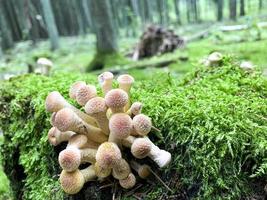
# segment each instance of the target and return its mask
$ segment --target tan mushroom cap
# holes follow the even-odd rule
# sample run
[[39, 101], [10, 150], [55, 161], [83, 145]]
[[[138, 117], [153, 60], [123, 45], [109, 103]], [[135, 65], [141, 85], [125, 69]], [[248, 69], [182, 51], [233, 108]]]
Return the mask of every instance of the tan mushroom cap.
[[74, 148], [68, 148], [60, 152], [58, 160], [59, 160], [59, 163], [62, 169], [68, 172], [74, 171], [74, 170], [78, 169], [79, 166], [81, 162], [81, 154], [79, 150], [80, 149]]
[[104, 168], [111, 168], [115, 163], [116, 162], [121, 159], [122, 155], [121, 156], [121, 152], [119, 148], [115, 143], [109, 142], [103, 142], [99, 147], [96, 154], [96, 162], [98, 162], [98, 164]]
[[45, 106], [47, 111], [53, 113], [51, 112], [56, 112], [62, 108], [62, 104], [66, 101], [65, 100], [62, 96], [58, 91], [54, 91], [50, 93], [49, 93], [47, 97], [46, 96]]
[[79, 105], [83, 106], [91, 99], [97, 96], [97, 91], [95, 87], [96, 86], [90, 85], [84, 85], [80, 87], [77, 91], [76, 95], [76, 99]]
[[79, 171], [81, 170], [76, 170], [73, 172], [68, 172], [64, 170], [63, 170], [60, 175], [60, 180], [61, 186], [64, 191], [69, 194], [75, 194], [79, 192], [82, 188], [85, 182], [83, 174]]
[[64, 108], [57, 112], [57, 113], [55, 117], [55, 121], [54, 123], [57, 128], [61, 131], [66, 131], [70, 130], [71, 127], [75, 125], [75, 117], [76, 117], [74, 112], [69, 108]]
[[111, 108], [122, 108], [127, 104], [128, 100], [128, 94], [124, 91], [120, 89], [113, 89], [111, 90], [106, 94], [105, 99], [106, 105]]
[[134, 174], [130, 173], [126, 179], [123, 179], [119, 180], [119, 182], [121, 186], [122, 187], [126, 189], [129, 189], [135, 186], [136, 182], [136, 178], [135, 178]]
[[139, 159], [142, 159], [149, 155], [150, 152], [152, 147], [150, 142], [147, 139], [143, 138], [138, 138], [136, 139], [135, 139], [131, 147], [131, 152], [133, 156]]
[[115, 135], [116, 138], [122, 139], [126, 138], [131, 134], [132, 128], [132, 120], [129, 115], [128, 115], [124, 113], [117, 113], [113, 115], [112, 115], [111, 119], [110, 117], [109, 126], [110, 132]]
[[95, 172], [97, 177], [103, 178], [107, 177], [111, 174], [112, 170], [112, 168], [106, 167], [101, 166], [97, 161], [94, 166]]
[[133, 126], [135, 130], [139, 135], [144, 136], [148, 134], [151, 130], [152, 124], [151, 119], [147, 116], [143, 114], [140, 114], [136, 115], [133, 119]]
[[70, 98], [75, 99], [76, 99], [76, 94], [80, 87], [81, 88], [83, 86], [84, 86], [87, 84], [83, 81], [78, 81], [74, 83], [73, 83], [70, 88], [69, 90], [69, 94]]
[[104, 72], [98, 76], [98, 80], [101, 86], [104, 82], [106, 82], [104, 81], [111, 80], [109, 81], [113, 80], [114, 75], [110, 72]]
[[127, 178], [128, 176], [131, 172], [130, 166], [129, 166], [128, 162], [124, 159], [119, 159], [121, 160], [117, 161], [113, 168], [112, 173], [113, 177], [118, 180]]
[[93, 116], [99, 114], [97, 113], [102, 113], [107, 111], [107, 107], [105, 101], [105, 99], [101, 97], [95, 97], [91, 99], [86, 103], [85, 108], [86, 113]]

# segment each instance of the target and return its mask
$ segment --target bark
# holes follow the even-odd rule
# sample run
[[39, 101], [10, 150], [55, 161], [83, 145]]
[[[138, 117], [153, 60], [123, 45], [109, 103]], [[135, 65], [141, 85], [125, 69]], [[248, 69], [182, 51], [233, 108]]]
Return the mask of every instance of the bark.
[[240, 0], [240, 16], [245, 16], [245, 0]]
[[223, 11], [224, 5], [222, 4], [224, 4], [223, 0], [217, 0], [217, 19], [218, 21], [222, 21], [223, 19]]
[[259, 0], [259, 10], [262, 10], [263, 6], [263, 0]]
[[230, 19], [232, 20], [236, 20], [236, 15], [237, 1], [235, 0], [229, 0], [229, 9], [230, 13], [229, 11], [230, 15]]
[[58, 48], [59, 48], [59, 37], [57, 28], [55, 22], [54, 17], [51, 6], [50, 1], [51, 0], [41, 0], [41, 2], [44, 14], [44, 18], [46, 23], [47, 29], [51, 43], [51, 49], [54, 50]]
[[175, 9], [177, 23], [180, 24], [181, 24], [180, 9], [180, 3], [179, 5], [180, 1], [178, 0], [173, 0], [174, 5]]

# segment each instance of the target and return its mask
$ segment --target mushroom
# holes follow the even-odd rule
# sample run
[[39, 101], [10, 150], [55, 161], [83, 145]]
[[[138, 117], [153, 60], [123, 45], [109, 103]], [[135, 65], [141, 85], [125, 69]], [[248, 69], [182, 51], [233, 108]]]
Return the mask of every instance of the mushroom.
[[130, 167], [128, 163], [125, 159], [121, 159], [116, 162], [115, 163], [112, 169], [112, 173], [113, 177], [119, 180], [127, 178], [128, 176], [131, 172], [131, 171]]
[[112, 113], [119, 113], [124, 112], [124, 108], [126, 105], [128, 101], [128, 96], [126, 92], [120, 89], [112, 89], [106, 94], [105, 99], [106, 105], [111, 109]]
[[96, 120], [98, 124], [98, 127], [107, 135], [109, 135], [109, 121], [106, 115], [107, 109], [108, 109], [105, 103], [105, 99], [101, 97], [94, 97], [87, 102], [85, 106], [85, 112]]
[[133, 122], [133, 127], [134, 129], [139, 135], [144, 136], [146, 135], [151, 131], [152, 125], [151, 119], [147, 116], [143, 114], [139, 114], [135, 116], [134, 115]]
[[76, 96], [76, 100], [79, 105], [83, 106], [91, 99], [97, 96], [97, 91], [95, 87], [96, 86], [90, 85], [84, 85], [80, 87], [77, 91]]
[[[127, 74], [123, 74], [125, 75], [120, 75], [117, 79], [117, 80], [119, 84], [119, 88], [125, 91], [128, 95], [130, 98], [130, 91], [131, 87], [134, 82], [134, 78], [131, 76]], [[125, 107], [126, 112], [129, 108], [130, 106], [130, 102], [129, 100], [126, 106]]]
[[68, 141], [74, 134], [75, 136], [75, 133], [71, 131], [62, 132], [57, 129], [56, 127], [53, 127], [49, 130], [48, 135], [48, 139], [51, 145], [56, 146], [61, 143], [65, 141]]
[[55, 124], [57, 128], [61, 131], [72, 131], [77, 133], [78, 134], [83, 134], [87, 136], [90, 140], [100, 143], [107, 141], [107, 136], [98, 128], [88, 124], [78, 117], [76, 113], [74, 112], [69, 108], [64, 108], [57, 112], [57, 113], [55, 117]]
[[78, 193], [86, 182], [94, 180], [96, 177], [96, 176], [93, 164], [92, 166], [91, 164], [90, 166], [82, 170], [78, 170], [78, 169], [72, 172], [68, 172], [64, 170], [61, 172], [60, 177], [60, 183], [62, 188], [66, 193], [70, 194], [74, 194]]
[[109, 142], [103, 142], [99, 147], [96, 154], [96, 161], [100, 167], [107, 168], [112, 168], [115, 164], [117, 162], [122, 158], [121, 152], [119, 148], [115, 143]]
[[154, 144], [153, 143], [148, 137], [140, 138], [135, 138], [134, 136], [130, 136], [125, 139], [122, 140], [122, 144], [127, 147], [130, 148], [131, 148], [131, 152], [136, 158], [141, 159], [147, 156], [149, 157], [158, 164], [159, 167], [162, 168], [166, 166], [170, 163], [171, 159], [171, 154], [168, 152], [164, 150], [162, 150]]
[[134, 102], [126, 113], [130, 116], [134, 116], [140, 114], [141, 114], [142, 107], [142, 103], [138, 102]]
[[53, 112], [57, 112], [63, 108], [69, 108], [75, 112], [79, 117], [87, 123], [92, 125], [96, 125], [96, 124], [95, 120], [91, 117], [87, 115], [75, 107], [68, 103], [60, 93], [56, 91], [52, 91], [54, 92], [49, 93], [47, 97], [46, 98], [45, 106], [47, 111], [53, 113]]
[[242, 61], [240, 65], [240, 68], [246, 70], [246, 71], [250, 71], [254, 69], [255, 67], [252, 62], [248, 61]]
[[110, 72], [105, 72], [101, 74], [98, 77], [99, 84], [101, 85], [102, 90], [104, 94], [104, 96], [112, 89], [112, 85], [113, 77], [114, 77], [112, 73]]
[[49, 71], [50, 73], [52, 66], [53, 68], [53, 64], [52, 61], [46, 58], [42, 58], [44, 57], [40, 58], [37, 61], [38, 68], [34, 71], [36, 72], [40, 72], [40, 73], [45, 75], [49, 75]]
[[144, 164], [142, 165], [133, 160], [130, 163], [131, 168], [135, 170], [138, 174], [140, 178], [144, 179], [148, 178], [151, 174], [151, 169], [148, 165]]
[[217, 66], [222, 59], [223, 57], [221, 53], [217, 52], [215, 52], [211, 53], [208, 57], [208, 60], [209, 66]]
[[112, 115], [110, 119], [109, 124], [110, 133], [108, 141], [110, 142], [114, 142], [120, 145], [120, 140], [123, 139], [127, 138], [131, 133], [132, 131], [132, 120], [129, 115], [128, 115], [124, 113], [117, 113], [113, 115]]
[[79, 89], [80, 88], [83, 86], [84, 86], [87, 84], [83, 81], [78, 81], [74, 83], [73, 83], [70, 88], [69, 90], [69, 94], [70, 98], [75, 99], [76, 99], [76, 96], [77, 92]]
[[66, 149], [60, 152], [58, 160], [59, 160], [59, 163], [63, 170], [64, 170], [69, 172], [74, 171], [79, 167], [81, 163], [89, 163], [93, 164], [96, 162], [95, 158], [97, 150], [95, 149], [87, 148], [81, 149], [73, 147], [67, 147]]
[[127, 178], [119, 180], [119, 182], [121, 186], [122, 187], [126, 189], [129, 189], [135, 186], [136, 182], [136, 178], [135, 178], [134, 174], [130, 173]]

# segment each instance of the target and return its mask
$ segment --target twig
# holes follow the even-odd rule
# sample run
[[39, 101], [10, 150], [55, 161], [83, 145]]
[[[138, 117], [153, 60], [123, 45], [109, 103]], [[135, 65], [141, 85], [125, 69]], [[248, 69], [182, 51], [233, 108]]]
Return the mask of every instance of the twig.
[[173, 193], [173, 192], [165, 182], [154, 172], [152, 171], [154, 170], [150, 170], [151, 173], [161, 182], [166, 189], [172, 193]]
[[114, 184], [111, 183], [109, 184], [107, 184], [99, 187], [99, 189], [103, 189], [109, 187], [110, 187]]
[[140, 184], [125, 194], [125, 196], [130, 196], [131, 195], [143, 185], [141, 184]]
[[143, 199], [137, 196], [138, 195], [133, 194], [133, 197], [137, 199], [137, 200], [141, 200]]
[[156, 131], [159, 132], [161, 132], [159, 129], [153, 126], [151, 128]]

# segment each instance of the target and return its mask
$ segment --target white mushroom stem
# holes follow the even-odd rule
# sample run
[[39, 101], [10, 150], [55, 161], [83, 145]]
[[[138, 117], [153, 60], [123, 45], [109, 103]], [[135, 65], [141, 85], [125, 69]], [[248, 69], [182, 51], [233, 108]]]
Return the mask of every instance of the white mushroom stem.
[[57, 114], [55, 118], [55, 123], [57, 128], [62, 131], [72, 131], [79, 134], [83, 134], [85, 135], [91, 140], [98, 143], [101, 143], [108, 140], [107, 136], [98, 128], [88, 124], [78, 117], [78, 115], [70, 109], [69, 108], [65, 108], [60, 110]]
[[56, 127], [53, 127], [49, 130], [48, 135], [48, 139], [51, 145], [56, 146], [61, 143], [67, 141], [69, 141], [72, 136], [76, 134], [75, 133], [71, 131], [62, 132], [57, 129]]
[[62, 109], [65, 108], [69, 108], [75, 112], [79, 117], [87, 123], [93, 125], [97, 126], [97, 124], [95, 120], [93, 118], [86, 114], [81, 111], [67, 102], [64, 98], [59, 92], [55, 91], [53, 91], [47, 96], [45, 104], [46, 104], [46, 110], [49, 112], [54, 113], [52, 112], [57, 112]]

